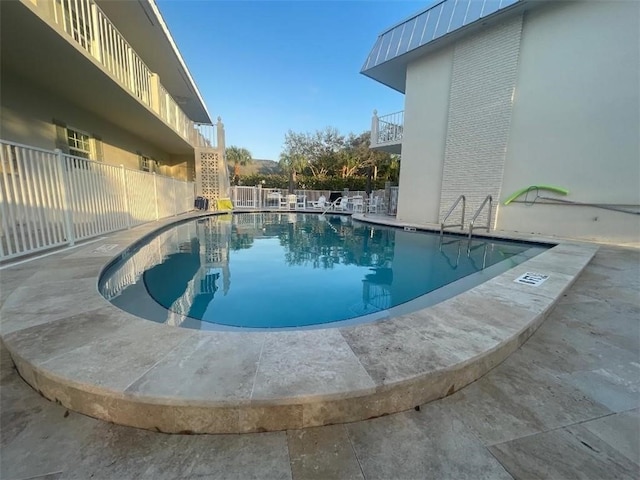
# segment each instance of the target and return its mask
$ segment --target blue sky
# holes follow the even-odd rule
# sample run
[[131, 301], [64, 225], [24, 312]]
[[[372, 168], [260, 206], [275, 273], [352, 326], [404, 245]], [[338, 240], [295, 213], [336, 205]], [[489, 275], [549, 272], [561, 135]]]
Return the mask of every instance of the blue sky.
[[360, 70], [379, 33], [425, 7], [430, 2], [370, 0], [348, 1], [331, 0], [319, 1], [267, 1], [156, 0], [161, 12], [213, 117], [221, 116], [225, 125], [227, 144], [248, 148], [254, 158], [278, 160], [287, 130], [310, 132], [329, 126], [336, 127], [344, 134], [369, 130], [373, 108], [383, 115], [403, 109], [404, 100], [402, 95], [360, 74]]

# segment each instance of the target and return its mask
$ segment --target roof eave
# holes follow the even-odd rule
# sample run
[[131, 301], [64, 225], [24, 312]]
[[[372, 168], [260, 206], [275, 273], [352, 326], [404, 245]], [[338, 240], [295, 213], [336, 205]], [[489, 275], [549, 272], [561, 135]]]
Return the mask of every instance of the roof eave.
[[[362, 68], [360, 73], [399, 92], [404, 94], [406, 89], [406, 73], [408, 64], [418, 58], [434, 52], [467, 36], [496, 24], [512, 16], [522, 13], [536, 3], [529, 0], [523, 0], [518, 3], [459, 28], [421, 46], [370, 68]], [[383, 34], [391, 30], [387, 28]], [[399, 25], [397, 23], [393, 28]]]
[[213, 123], [212, 118], [208, 111], [207, 107], [201, 94], [187, 66], [185, 61], [176, 44], [163, 17], [154, 0], [145, 0], [149, 5], [154, 15], [162, 29], [176, 57], [191, 85], [206, 116], [209, 123]]

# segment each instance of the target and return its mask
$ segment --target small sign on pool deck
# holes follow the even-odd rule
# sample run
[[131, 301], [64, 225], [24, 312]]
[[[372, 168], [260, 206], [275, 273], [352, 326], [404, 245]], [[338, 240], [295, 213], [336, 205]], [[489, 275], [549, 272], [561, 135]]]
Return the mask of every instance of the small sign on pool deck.
[[538, 286], [545, 282], [549, 277], [549, 275], [538, 273], [530, 272], [526, 272], [526, 273], [517, 278], [514, 282], [517, 283], [529, 285], [534, 286]]

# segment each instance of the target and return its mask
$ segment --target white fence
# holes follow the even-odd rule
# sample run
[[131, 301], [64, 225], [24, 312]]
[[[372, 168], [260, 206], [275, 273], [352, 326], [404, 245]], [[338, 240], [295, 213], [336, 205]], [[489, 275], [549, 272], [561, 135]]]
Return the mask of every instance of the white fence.
[[[300, 189], [294, 190], [295, 204], [288, 201], [288, 190], [282, 189], [264, 188], [260, 185], [257, 186], [231, 186], [231, 199], [235, 209], [275, 209], [296, 210], [312, 208], [311, 202], [315, 202], [323, 195], [328, 202], [339, 196], [352, 197], [361, 197], [367, 199], [367, 194], [363, 191], [351, 191], [305, 190]], [[390, 187], [372, 191], [370, 198], [378, 197], [379, 201], [375, 210], [371, 212], [392, 215], [396, 215], [397, 209], [398, 187]], [[368, 207], [368, 203], [364, 206]]]
[[66, 244], [72, 245], [77, 241], [193, 210], [194, 200], [194, 187], [193, 183], [89, 160], [64, 154], [60, 151], [49, 151], [0, 140], [0, 260], [12, 258]]

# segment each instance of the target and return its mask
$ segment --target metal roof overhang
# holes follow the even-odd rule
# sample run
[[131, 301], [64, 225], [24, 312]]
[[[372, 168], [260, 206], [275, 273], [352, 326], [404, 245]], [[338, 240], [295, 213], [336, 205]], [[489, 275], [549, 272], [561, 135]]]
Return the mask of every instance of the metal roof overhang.
[[9, 72], [37, 87], [81, 109], [89, 111], [101, 118], [148, 141], [171, 154], [193, 154], [193, 147], [145, 105], [132, 95], [114, 79], [90, 56], [68, 37], [59, 33], [24, 4], [17, 1], [0, 1], [0, 56], [2, 72]]
[[[531, 7], [534, 2], [527, 0], [520, 0], [511, 5], [454, 30], [407, 52], [368, 68], [364, 66], [360, 73], [373, 79], [399, 92], [404, 94], [406, 89], [406, 74], [408, 64], [421, 57], [455, 42], [464, 37], [480, 31], [505, 20], [505, 19], [522, 13]], [[379, 36], [371, 52], [373, 52], [384, 35], [394, 29], [398, 28], [407, 23], [426, 11], [426, 9], [408, 20], [386, 30]]]
[[173, 39], [165, 22], [154, 0], [131, 0], [125, 1], [97, 0], [95, 1], [145, 63], [151, 71], [158, 74], [162, 84], [189, 118], [197, 123], [212, 123], [212, 120], [200, 93], [176, 44]]

